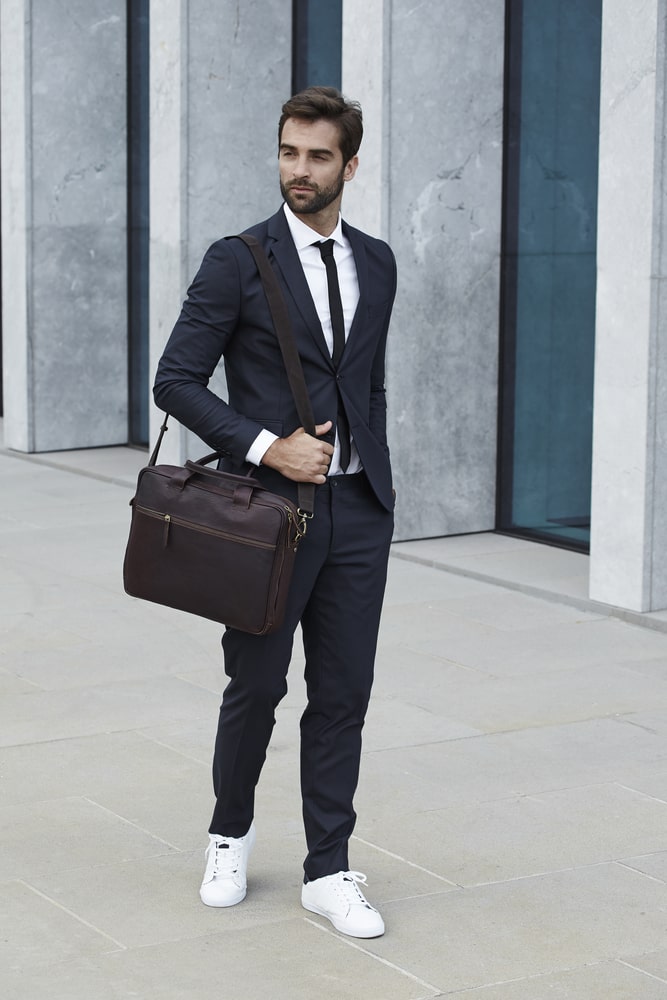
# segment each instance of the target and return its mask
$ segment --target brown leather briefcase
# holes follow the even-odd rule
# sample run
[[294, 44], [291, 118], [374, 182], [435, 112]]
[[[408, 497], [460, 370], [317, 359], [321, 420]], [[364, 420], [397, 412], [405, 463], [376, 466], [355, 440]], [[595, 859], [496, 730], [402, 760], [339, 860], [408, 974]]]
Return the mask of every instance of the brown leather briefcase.
[[[139, 474], [136, 494], [131, 502], [132, 517], [123, 570], [125, 590], [130, 595], [201, 616], [252, 634], [263, 635], [276, 630], [282, 623], [297, 547], [313, 514], [315, 487], [309, 483], [298, 483], [298, 508], [287, 499], [263, 489], [257, 480], [205, 468], [221, 456], [217, 452], [182, 467], [155, 464], [167, 423], [166, 417], [148, 465]], [[299, 417], [306, 432], [315, 435], [314, 419], [296, 343], [290, 329], [287, 308], [274, 273], [259, 243], [244, 233], [239, 237], [251, 250], [261, 278]]]
[[186, 611], [259, 636], [275, 630], [282, 622], [297, 547], [304, 530], [304, 522], [296, 507], [287, 499], [263, 489], [257, 480], [208, 469], [205, 464], [219, 457], [215, 453], [195, 462], [188, 461], [184, 466], [150, 465], [140, 471], [136, 494], [132, 500], [132, 519], [123, 570], [125, 590], [129, 595]]

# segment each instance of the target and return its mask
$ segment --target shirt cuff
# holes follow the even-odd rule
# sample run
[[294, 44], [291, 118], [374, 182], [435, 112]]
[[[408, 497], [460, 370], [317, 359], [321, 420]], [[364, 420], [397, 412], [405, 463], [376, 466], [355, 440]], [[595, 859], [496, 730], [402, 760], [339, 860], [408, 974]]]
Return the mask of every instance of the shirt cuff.
[[274, 441], [278, 440], [278, 436], [264, 428], [259, 434], [250, 447], [246, 455], [246, 462], [255, 466], [259, 466], [263, 457], [268, 449]]

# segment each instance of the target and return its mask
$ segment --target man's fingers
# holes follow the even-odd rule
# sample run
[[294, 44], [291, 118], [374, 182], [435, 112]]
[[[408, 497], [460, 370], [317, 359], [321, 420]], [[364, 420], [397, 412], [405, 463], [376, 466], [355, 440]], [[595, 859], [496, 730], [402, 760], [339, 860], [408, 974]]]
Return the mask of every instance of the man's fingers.
[[[319, 437], [327, 433], [331, 429], [333, 425], [331, 420], [329, 420], [324, 423], [315, 426], [315, 435]], [[327, 442], [323, 441], [318, 443], [322, 446], [325, 459], [328, 457], [330, 462], [331, 456], [333, 455], [334, 447]]]
[[[268, 448], [262, 459], [262, 464], [276, 469], [288, 478], [298, 482], [312, 482], [319, 484], [325, 483], [334, 450], [333, 446], [319, 437], [308, 435], [302, 426], [286, 438], [278, 438]], [[316, 435], [326, 434], [333, 426], [330, 420], [315, 427]]]

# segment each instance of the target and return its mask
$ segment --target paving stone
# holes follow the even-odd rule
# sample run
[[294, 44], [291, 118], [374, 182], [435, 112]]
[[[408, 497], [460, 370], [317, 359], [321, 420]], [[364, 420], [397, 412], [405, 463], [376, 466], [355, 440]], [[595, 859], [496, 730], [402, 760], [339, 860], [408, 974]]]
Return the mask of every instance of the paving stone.
[[[34, 690], [35, 686], [27, 681], [7, 670], [0, 669], [0, 698], [9, 695], [23, 693], [28, 693]], [[0, 653], [0, 662], [4, 661]]]
[[[97, 869], [93, 883], [89, 867], [31, 874], [26, 881], [57, 904], [130, 949], [215, 933], [226, 933], [301, 918], [304, 914], [300, 901], [305, 846], [302, 831], [285, 835], [273, 823], [269, 829], [258, 819], [258, 841], [250, 859], [247, 899], [234, 908], [218, 909], [202, 906], [198, 893], [204, 866], [205, 829], [201, 831], [198, 849], [187, 852], [175, 852], [123, 862], [109, 862]], [[433, 874], [417, 869], [360, 841], [353, 841], [354, 867], [367, 872], [369, 879], [368, 895], [376, 904], [384, 907], [390, 901], [452, 891], [457, 888]]]
[[206, 712], [212, 713], [217, 710], [216, 700], [210, 693], [173, 677], [160, 677], [150, 680], [98, 685], [64, 691], [23, 693], [7, 697], [0, 704], [0, 745], [7, 746], [24, 743], [45, 741], [108, 731], [141, 728], [154, 724], [192, 717], [199, 717]]
[[483, 599], [498, 593], [498, 587], [473, 579], [445, 573], [439, 570], [397, 558], [390, 558], [384, 605], [386, 615], [387, 609], [405, 604], [407, 595], [413, 601], [418, 602], [439, 601], [449, 599], [456, 600], [479, 594]]
[[[240, 981], [244, 1000], [312, 1000], [324, 991], [340, 1000], [358, 1000], [361, 983], [365, 995], [390, 1000], [424, 1000], [437, 995], [437, 991], [425, 983], [396, 968], [391, 962], [381, 962], [336, 936], [322, 931], [307, 918], [297, 918], [262, 927], [228, 932], [102, 956], [95, 961], [95, 968], [104, 972], [108, 981], [114, 982], [118, 997], [131, 996], [141, 1000], [191, 1000], [220, 1000], [222, 989], [238, 991]], [[72, 1000], [56, 993], [52, 1000]]]
[[663, 850], [667, 825], [667, 804], [612, 784], [535, 793], [478, 804], [463, 804], [445, 809], [398, 814], [395, 826], [389, 830], [372, 815], [363, 822], [363, 829], [370, 832], [367, 839], [411, 859], [461, 885], [471, 885], [512, 879], [553, 870], [580, 867]]
[[667, 801], [667, 761], [662, 759], [639, 765], [635, 760], [618, 769], [617, 776], [619, 783], [638, 791], [656, 798], [662, 801]]
[[439, 987], [443, 994], [563, 971], [616, 958], [638, 964], [633, 956], [657, 951], [664, 943], [667, 926], [663, 885], [613, 864], [528, 878], [389, 904], [385, 908], [386, 936], [371, 943], [370, 950]]
[[627, 858], [623, 859], [623, 864], [632, 869], [646, 874], [655, 879], [667, 884], [667, 850], [652, 854], [646, 855], [635, 858]]
[[406, 612], [402, 620], [395, 617], [388, 638], [415, 650], [499, 676], [528, 676], [540, 670], [578, 670], [596, 664], [620, 663], [641, 658], [664, 660], [667, 638], [661, 633], [612, 619], [596, 619], [509, 632], [449, 615], [444, 608], [418, 606], [411, 616]]
[[[368, 717], [349, 863], [369, 876], [368, 896], [385, 913], [387, 935], [371, 942], [347, 940], [298, 904], [305, 845], [299, 787], [299, 718], [305, 702], [301, 640], [297, 635], [289, 681], [256, 797], [257, 843], [251, 862], [249, 899], [223, 913], [203, 907], [197, 898], [212, 800], [210, 762], [224, 677], [219, 625], [125, 596], [121, 576], [133, 483], [146, 455], [114, 448], [106, 467], [126, 487], [0, 454], [4, 506], [0, 516], [0, 794], [0, 939], [3, 994], [15, 1000], [192, 1000], [218, 999], [241, 982], [243, 1000], [329, 996], [386, 1000], [423, 1000], [438, 995], [480, 996], [481, 1000], [650, 1000], [666, 996], [667, 762], [667, 637], [660, 633], [400, 558], [399, 553], [455, 562], [463, 572], [505, 573], [510, 580], [583, 594], [587, 557], [491, 534], [395, 545], [378, 648], [375, 694]], [[48, 457], [58, 464], [104, 474], [104, 456], [99, 452]]]
[[442, 604], [448, 613], [473, 622], [477, 622], [504, 631], [524, 631], [561, 624], [576, 624], [606, 619], [597, 612], [587, 612], [573, 607], [488, 585], [487, 592], [446, 599]]
[[628, 963], [634, 967], [643, 971], [649, 975], [657, 978], [662, 985], [663, 995], [667, 994], [665, 987], [667, 984], [667, 950], [662, 950], [651, 953], [640, 953], [627, 959]]
[[[665, 743], [656, 734], [620, 720], [601, 719], [559, 726], [552, 726], [386, 750], [364, 753], [358, 796], [359, 813], [362, 821], [371, 816], [380, 824], [395, 821], [397, 809], [402, 808], [407, 813], [427, 812], [462, 803], [489, 802], [510, 797], [615, 781], [632, 786], [628, 762], [633, 761], [635, 774], [656, 768], [656, 779], [664, 789]], [[647, 777], [644, 782], [636, 782], [636, 790], [651, 795], [653, 787]]]
[[3, 776], [3, 803], [35, 802], [79, 796], [88, 798], [129, 823], [181, 849], [193, 848], [202, 842], [202, 832], [207, 830], [213, 802], [210, 762], [201, 763], [131, 732], [32, 745], [27, 752], [23, 747], [0, 750], [0, 766]]
[[[569, 664], [560, 669], [535, 669], [531, 674], [500, 676], [442, 661], [434, 657], [411, 651], [400, 645], [391, 649], [381, 646], [378, 659], [375, 697], [386, 694], [431, 712], [452, 716], [475, 729], [491, 732], [558, 724], [642, 711], [648, 703], [667, 708], [667, 675], [658, 678], [640, 674], [623, 664], [591, 664], [573, 674]], [[404, 682], [409, 675], [409, 686]]]
[[74, 869], [94, 869], [118, 861], [139, 858], [147, 858], [171, 852], [174, 848], [110, 812], [93, 801], [82, 798], [70, 798], [24, 803], [3, 808], [0, 820], [0, 839], [3, 849], [0, 859], [0, 881], [14, 879], [27, 879], [39, 874]]
[[664, 1000], [666, 984], [620, 962], [609, 961], [550, 975], [534, 977], [451, 994], [464, 1000], [632, 1000]]
[[[49, 992], [32, 994], [18, 987], [24, 975], [29, 977], [36, 971], [40, 973], [50, 966], [87, 955], [104, 953], [119, 948], [119, 943], [112, 940], [101, 931], [83, 922], [21, 881], [0, 884], [0, 945], [3, 991], [5, 997], [24, 997], [29, 1000], [39, 996], [50, 996]], [[8, 987], [7, 976], [16, 975], [17, 993], [13, 993]]]

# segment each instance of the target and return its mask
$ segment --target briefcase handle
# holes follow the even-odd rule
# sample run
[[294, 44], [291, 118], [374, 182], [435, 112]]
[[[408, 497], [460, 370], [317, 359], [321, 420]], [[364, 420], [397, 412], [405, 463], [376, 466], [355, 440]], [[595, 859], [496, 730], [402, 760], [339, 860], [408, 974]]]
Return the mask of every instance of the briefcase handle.
[[240, 485], [249, 485], [255, 488], [263, 488], [261, 482], [252, 476], [251, 473], [241, 476], [216, 469], [209, 469], [205, 467], [215, 460], [219, 460], [221, 456], [221, 452], [213, 452], [197, 460], [186, 460], [185, 467], [191, 470], [192, 473], [197, 473], [207, 475], [211, 477], [226, 477], [230, 482], [234, 482]]
[[202, 475], [213, 480], [221, 491], [232, 494], [234, 505], [249, 507], [253, 493], [255, 489], [262, 489], [262, 484], [256, 479], [249, 475], [241, 476], [226, 472], [207, 468], [206, 463], [211, 461], [218, 457], [218, 453], [213, 453], [195, 461], [187, 460], [184, 466], [179, 468], [170, 478], [170, 486], [182, 492], [193, 475]]

